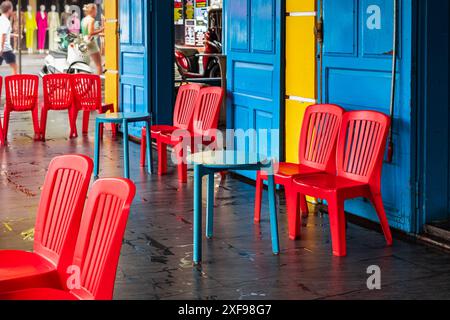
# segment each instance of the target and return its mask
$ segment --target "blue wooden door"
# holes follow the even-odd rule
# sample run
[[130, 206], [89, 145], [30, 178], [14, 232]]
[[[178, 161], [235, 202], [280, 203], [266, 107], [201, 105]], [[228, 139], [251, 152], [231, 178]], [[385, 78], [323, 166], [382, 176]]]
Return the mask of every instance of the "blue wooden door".
[[[225, 47], [227, 58], [228, 97], [227, 120], [228, 129], [240, 129], [248, 133], [246, 143], [240, 143], [236, 141], [235, 147], [241, 151], [251, 152], [255, 150], [261, 153], [276, 157], [280, 155], [280, 135], [275, 131], [270, 134], [271, 129], [280, 130], [281, 96], [281, 73], [280, 69], [281, 61], [281, 14], [282, 0], [224, 0], [225, 26]], [[250, 130], [256, 130], [258, 139], [252, 139]], [[242, 173], [253, 178], [255, 174]]]
[[[149, 101], [151, 101], [149, 93], [150, 83], [150, 74], [148, 66], [149, 56], [149, 39], [147, 26], [149, 25], [150, 14], [147, 0], [119, 0], [120, 46], [120, 100], [121, 111], [126, 112], [148, 112], [150, 109]], [[129, 129], [131, 135], [140, 137], [140, 129], [143, 124], [132, 124]]]
[[[391, 87], [393, 36], [393, 0], [323, 0], [324, 36], [323, 77], [323, 101], [338, 104], [349, 110], [375, 110], [389, 114]], [[408, 231], [413, 231], [413, 200], [414, 184], [411, 180], [412, 167], [411, 154], [411, 26], [412, 13], [411, 1], [399, 0], [399, 51], [397, 89], [394, 126], [394, 160], [392, 164], [385, 164], [383, 170], [383, 196], [391, 226]], [[346, 211], [377, 221], [376, 215], [367, 201], [355, 200], [346, 204]]]

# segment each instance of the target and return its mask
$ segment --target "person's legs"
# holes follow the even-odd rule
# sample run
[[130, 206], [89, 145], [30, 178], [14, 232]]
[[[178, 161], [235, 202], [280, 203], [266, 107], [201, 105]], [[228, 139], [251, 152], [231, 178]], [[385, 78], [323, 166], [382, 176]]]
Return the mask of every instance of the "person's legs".
[[96, 52], [91, 55], [91, 59], [93, 60], [96, 65], [97, 69], [97, 74], [99, 75], [103, 74], [103, 71], [101, 57], [100, 52]]
[[9, 64], [12, 70], [12, 74], [15, 75], [18, 73], [18, 68], [16, 62], [16, 55], [11, 51], [6, 51], [8, 52], [4, 52], [2, 57], [5, 61], [8, 65]]
[[14, 75], [18, 74], [18, 67], [16, 63], [11, 63], [10, 66], [12, 69], [12, 75]]

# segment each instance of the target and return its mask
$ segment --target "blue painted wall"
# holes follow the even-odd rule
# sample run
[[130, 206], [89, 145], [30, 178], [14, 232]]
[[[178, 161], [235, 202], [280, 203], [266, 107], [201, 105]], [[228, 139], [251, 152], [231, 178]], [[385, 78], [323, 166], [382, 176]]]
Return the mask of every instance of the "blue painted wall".
[[[338, 104], [349, 110], [375, 110], [389, 114], [391, 84], [393, 29], [393, 0], [323, 0], [324, 27], [323, 94], [323, 101]], [[414, 231], [414, 217], [413, 198], [415, 183], [411, 178], [415, 169], [415, 159], [412, 153], [411, 111], [412, 37], [412, 5], [410, 0], [399, 0], [400, 4], [399, 34], [400, 48], [398, 64], [397, 87], [394, 128], [394, 158], [392, 164], [385, 164], [383, 170], [383, 197], [391, 226], [409, 232]], [[374, 209], [368, 202], [359, 199], [346, 202], [346, 211], [378, 222]]]

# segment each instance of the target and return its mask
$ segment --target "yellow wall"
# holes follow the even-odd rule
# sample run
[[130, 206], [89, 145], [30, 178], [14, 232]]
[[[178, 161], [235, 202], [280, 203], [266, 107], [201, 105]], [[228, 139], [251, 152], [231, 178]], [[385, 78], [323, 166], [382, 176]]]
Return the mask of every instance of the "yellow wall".
[[286, 160], [289, 162], [298, 162], [298, 145], [303, 117], [306, 108], [315, 102], [316, 98], [316, 48], [314, 32], [315, 16], [312, 14], [315, 10], [315, 0], [287, 0], [286, 9], [289, 14], [286, 18], [286, 96], [291, 97], [286, 99]]
[[105, 31], [105, 42], [106, 46], [105, 57], [106, 59], [105, 66], [108, 71], [105, 74], [105, 102], [114, 104], [117, 111], [118, 106], [118, 75], [119, 77], [118, 68], [119, 70], [118, 61], [118, 0], [109, 0], [105, 2], [105, 16], [106, 20]]

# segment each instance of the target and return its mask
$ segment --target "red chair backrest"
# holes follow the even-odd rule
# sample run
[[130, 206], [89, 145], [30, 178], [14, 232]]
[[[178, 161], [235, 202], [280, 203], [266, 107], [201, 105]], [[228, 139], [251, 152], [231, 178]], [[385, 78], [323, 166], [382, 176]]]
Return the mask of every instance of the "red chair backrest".
[[113, 179], [102, 179], [95, 182], [89, 194], [82, 220], [74, 258], [73, 265], [79, 267], [80, 275], [80, 287], [70, 291], [82, 300], [112, 300], [117, 267], [124, 234], [131, 204], [135, 195], [136, 189], [134, 183], [126, 179]]
[[386, 144], [387, 137], [390, 126], [390, 118], [382, 113], [371, 111], [356, 111], [349, 112], [344, 115], [337, 146], [337, 170], [339, 176], [365, 183], [373, 182], [379, 182], [381, 178], [381, 172]]
[[44, 257], [53, 263], [57, 269], [65, 273], [67, 266], [72, 263], [74, 251], [85, 200], [91, 177], [93, 168], [93, 160], [83, 155], [64, 155], [53, 159], [50, 164], [45, 180], [38, 210], [35, 231], [34, 252]]
[[335, 174], [335, 158], [336, 142], [344, 113], [344, 109], [336, 105], [328, 104], [311, 105], [307, 108], [304, 116], [299, 145], [299, 163], [318, 170]]
[[195, 104], [201, 89], [201, 86], [197, 84], [190, 84], [186, 85], [180, 86], [177, 96], [174, 112], [173, 125], [178, 128], [188, 130], [191, 126], [195, 108]]
[[39, 81], [39, 77], [35, 75], [14, 75], [12, 76], [8, 76], [5, 78], [6, 104], [14, 111], [29, 111], [37, 107], [38, 101]]
[[205, 87], [207, 88], [202, 88], [196, 102], [193, 121], [193, 130], [194, 135], [209, 135], [208, 131], [212, 129], [217, 129], [221, 108], [222, 102], [224, 95], [224, 90], [220, 87]]
[[96, 75], [82, 74], [72, 75], [73, 93], [74, 91], [75, 102], [79, 110], [88, 110], [92, 111], [101, 109], [102, 103], [102, 87], [101, 80], [100, 76]]
[[45, 75], [43, 78], [43, 89], [44, 103], [47, 108], [53, 110], [62, 110], [69, 109], [72, 105], [74, 100], [72, 86], [72, 82], [71, 75], [67, 74], [55, 74], [53, 75]]

